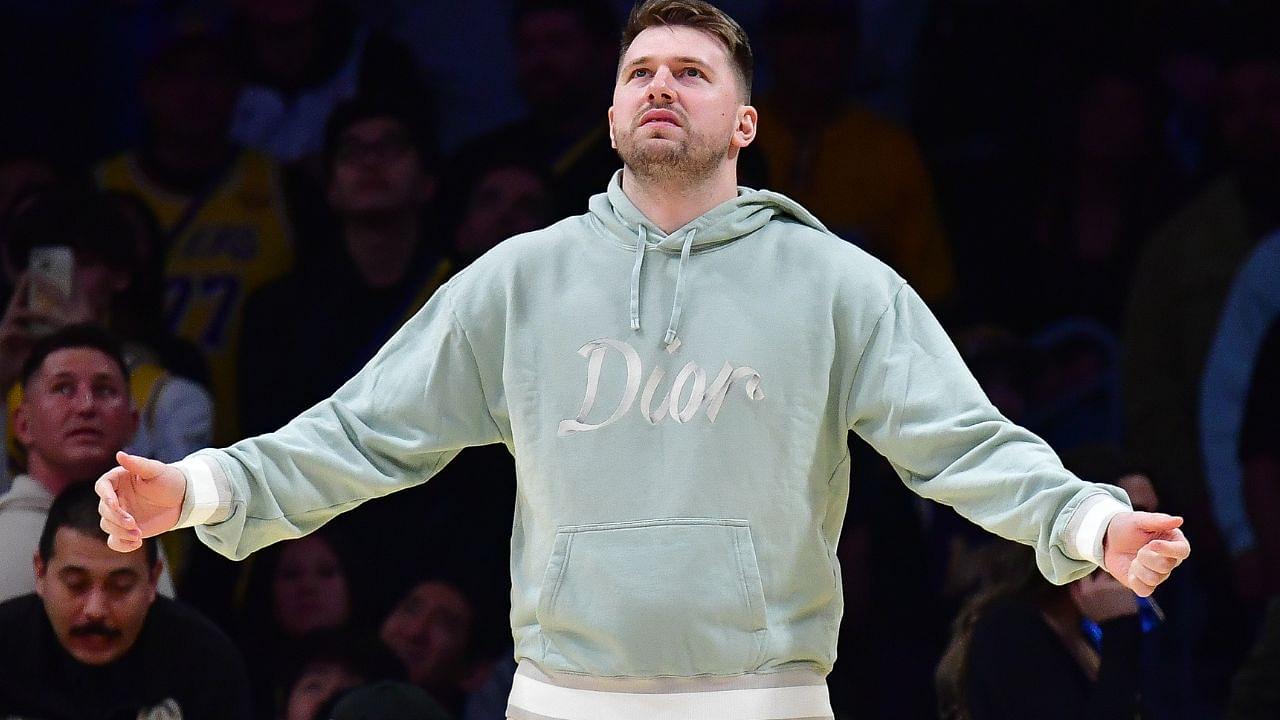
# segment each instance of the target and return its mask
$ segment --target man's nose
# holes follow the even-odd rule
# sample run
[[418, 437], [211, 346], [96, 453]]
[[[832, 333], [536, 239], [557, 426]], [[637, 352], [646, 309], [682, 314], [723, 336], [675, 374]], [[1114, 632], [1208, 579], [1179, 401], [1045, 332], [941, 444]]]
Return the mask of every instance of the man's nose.
[[91, 413], [97, 409], [97, 400], [93, 388], [86, 388], [77, 392], [75, 399], [76, 410], [81, 413]]
[[105, 594], [103, 590], [99, 588], [95, 588], [89, 592], [84, 604], [83, 614], [87, 619], [94, 620], [99, 620], [105, 617], [107, 613], [107, 604]]
[[648, 96], [650, 103], [656, 103], [660, 101], [663, 103], [671, 103], [675, 101], [676, 94], [670, 82], [672, 76], [670, 72], [667, 68], [663, 67], [658, 69], [654, 75], [648, 87]]

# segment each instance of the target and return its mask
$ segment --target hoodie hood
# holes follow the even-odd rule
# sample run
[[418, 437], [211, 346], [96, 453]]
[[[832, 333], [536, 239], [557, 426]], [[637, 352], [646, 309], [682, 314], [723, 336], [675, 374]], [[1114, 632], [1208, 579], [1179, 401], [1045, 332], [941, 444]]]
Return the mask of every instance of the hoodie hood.
[[636, 208], [621, 188], [622, 170], [613, 175], [605, 193], [597, 194], [590, 199], [588, 216], [607, 238], [635, 254], [630, 286], [630, 326], [633, 331], [640, 330], [640, 279], [646, 254], [655, 251], [680, 258], [670, 320], [664, 339], [670, 353], [679, 347], [678, 330], [683, 305], [684, 277], [690, 256], [728, 244], [759, 230], [776, 217], [784, 216], [825, 233], [830, 232], [819, 220], [798, 203], [779, 193], [740, 187], [736, 197], [719, 205], [673, 232], [667, 235]]

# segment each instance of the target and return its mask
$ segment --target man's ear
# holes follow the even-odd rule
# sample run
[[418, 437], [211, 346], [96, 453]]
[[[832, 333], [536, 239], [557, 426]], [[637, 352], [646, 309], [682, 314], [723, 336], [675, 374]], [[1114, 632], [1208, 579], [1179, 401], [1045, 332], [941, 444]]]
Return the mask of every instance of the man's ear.
[[737, 126], [733, 134], [732, 143], [736, 148], [744, 148], [751, 144], [756, 137], [759, 117], [757, 109], [750, 105], [742, 105], [737, 112]]
[[24, 393], [24, 401], [19, 404], [16, 409], [13, 417], [14, 425], [14, 435], [20, 446], [25, 448], [30, 447], [32, 441], [32, 437], [30, 429], [30, 414], [26, 402]]
[[35, 578], [35, 590], [37, 595], [43, 598], [45, 593], [47, 566], [38, 549], [33, 555], [33, 566]]
[[617, 144], [614, 129], [614, 110], [613, 106], [609, 106], [607, 113], [608, 129], [611, 147], [616, 150], [617, 148]]

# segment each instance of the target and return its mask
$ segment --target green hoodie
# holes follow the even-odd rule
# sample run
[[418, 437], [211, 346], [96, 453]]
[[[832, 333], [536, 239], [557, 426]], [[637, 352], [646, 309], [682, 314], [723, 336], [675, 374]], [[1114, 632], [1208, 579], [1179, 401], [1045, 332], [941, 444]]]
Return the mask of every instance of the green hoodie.
[[890, 460], [906, 484], [920, 495], [945, 503], [994, 533], [1035, 546], [1041, 571], [1060, 584], [1094, 569], [1109, 516], [1128, 508], [1122, 490], [1083, 482], [1065, 471], [1050, 447], [994, 410], [931, 314], [910, 287], [884, 264], [830, 233], [808, 212], [782, 195], [749, 189], [667, 236], [627, 200], [617, 175], [586, 213], [505, 242], [450, 280], [351, 382], [280, 430], [181, 462], [190, 482], [183, 520], [213, 549], [237, 559], [272, 542], [305, 534], [358, 503], [427, 480], [464, 447], [502, 441], [515, 456], [519, 486], [512, 541], [512, 620], [516, 657], [548, 672], [607, 678], [747, 676], [802, 669], [823, 677], [833, 664], [843, 600], [836, 549], [849, 491], [848, 431], [853, 430]]

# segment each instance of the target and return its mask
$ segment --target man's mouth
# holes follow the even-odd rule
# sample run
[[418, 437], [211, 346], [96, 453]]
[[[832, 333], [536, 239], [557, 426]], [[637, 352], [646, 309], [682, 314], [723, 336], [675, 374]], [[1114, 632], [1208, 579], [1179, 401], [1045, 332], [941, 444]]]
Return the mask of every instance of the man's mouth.
[[77, 428], [68, 433], [67, 437], [70, 439], [100, 439], [103, 435], [102, 431], [95, 428]]
[[93, 625], [71, 629], [70, 636], [79, 644], [99, 648], [109, 646], [120, 636], [120, 631], [100, 625]]
[[643, 113], [640, 119], [640, 126], [660, 126], [679, 127], [681, 126], [678, 115], [672, 111], [661, 109], [653, 109]]

